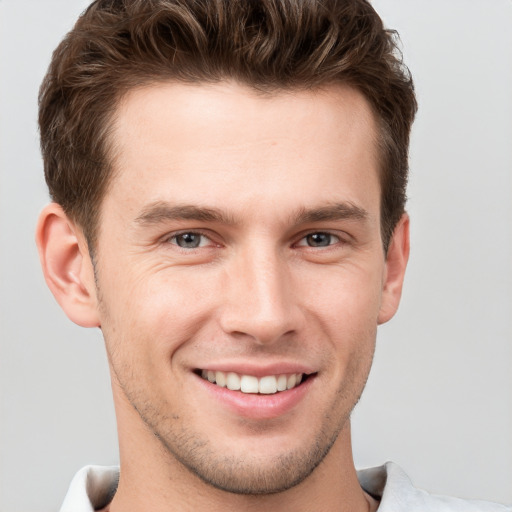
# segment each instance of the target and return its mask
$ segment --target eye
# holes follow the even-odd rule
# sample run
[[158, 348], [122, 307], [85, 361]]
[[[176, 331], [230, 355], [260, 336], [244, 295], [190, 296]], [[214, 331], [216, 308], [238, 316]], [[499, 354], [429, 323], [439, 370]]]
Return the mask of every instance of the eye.
[[185, 249], [193, 249], [201, 247], [207, 246], [210, 242], [209, 238], [202, 234], [197, 232], [184, 232], [172, 236], [169, 240], [170, 243], [178, 246]]
[[339, 237], [330, 233], [326, 232], [315, 232], [307, 235], [301, 239], [297, 245], [299, 246], [318, 247], [327, 247], [340, 242], [341, 241]]

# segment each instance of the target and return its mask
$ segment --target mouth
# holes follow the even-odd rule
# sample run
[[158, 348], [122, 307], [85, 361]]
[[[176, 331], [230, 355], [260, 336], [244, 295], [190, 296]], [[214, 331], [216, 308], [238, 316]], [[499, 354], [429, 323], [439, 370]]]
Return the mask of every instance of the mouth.
[[222, 388], [226, 388], [232, 391], [239, 391], [246, 394], [253, 394], [272, 395], [296, 388], [308, 379], [310, 375], [303, 373], [293, 373], [273, 375], [268, 375], [260, 377], [232, 372], [228, 372], [202, 369], [198, 369], [194, 372], [203, 379], [208, 381], [213, 384]]

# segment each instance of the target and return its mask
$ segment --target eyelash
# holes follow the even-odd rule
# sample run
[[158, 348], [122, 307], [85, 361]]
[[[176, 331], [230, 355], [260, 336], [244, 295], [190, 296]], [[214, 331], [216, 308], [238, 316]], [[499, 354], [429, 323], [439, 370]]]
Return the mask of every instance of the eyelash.
[[201, 245], [201, 239], [200, 244], [196, 247], [184, 247], [180, 246], [177, 242], [178, 237], [186, 235], [191, 235], [198, 236], [209, 241], [213, 243], [211, 236], [203, 232], [196, 230], [189, 231], [182, 231], [171, 235], [166, 238], [166, 241], [171, 244], [176, 246], [180, 249], [187, 251], [206, 247], [205, 245]]
[[[205, 238], [213, 244], [218, 246], [220, 245], [214, 243], [211, 236], [201, 231], [195, 230], [190, 231], [182, 231], [171, 235], [166, 238], [167, 242], [178, 247], [180, 249], [186, 251], [208, 247], [208, 244], [201, 245]], [[298, 247], [304, 247], [310, 249], [325, 248], [329, 248], [333, 246], [344, 242], [344, 240], [338, 235], [328, 231], [312, 231], [303, 235], [293, 246]], [[185, 247], [178, 244], [177, 240], [179, 236], [189, 235], [198, 236], [202, 238], [197, 246], [193, 247]], [[329, 237], [329, 243], [326, 245], [308, 245], [307, 241], [308, 237], [311, 237], [315, 235], [324, 235]], [[334, 242], [331, 240], [334, 238]]]
[[[341, 237], [335, 234], [328, 231], [314, 231], [306, 234], [300, 238], [299, 242], [293, 245], [300, 247], [305, 247], [313, 249], [318, 248], [324, 248], [331, 247], [342, 242]], [[336, 239], [334, 243], [329, 243], [326, 245], [314, 245], [302, 244], [301, 241], [307, 241], [308, 237], [312, 237], [316, 235], [324, 235], [329, 237], [329, 242], [332, 242], [332, 238]]]

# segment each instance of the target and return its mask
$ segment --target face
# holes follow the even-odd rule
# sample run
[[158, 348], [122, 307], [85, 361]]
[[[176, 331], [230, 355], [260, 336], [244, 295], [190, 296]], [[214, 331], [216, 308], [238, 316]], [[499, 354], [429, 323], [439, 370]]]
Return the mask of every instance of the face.
[[147, 443], [158, 443], [169, 463], [182, 465], [215, 487], [238, 493], [267, 493], [289, 488], [309, 475], [346, 431], [350, 414], [364, 387], [374, 351], [376, 328], [385, 310], [387, 269], [380, 232], [378, 166], [375, 122], [365, 99], [353, 89], [336, 87], [314, 92], [282, 92], [263, 97], [239, 85], [226, 83], [208, 86], [164, 84], [132, 91], [120, 105], [113, 134], [116, 143], [115, 176], [102, 205], [102, 218], [96, 253], [96, 275], [100, 323], [105, 337], [123, 430], [148, 432]]

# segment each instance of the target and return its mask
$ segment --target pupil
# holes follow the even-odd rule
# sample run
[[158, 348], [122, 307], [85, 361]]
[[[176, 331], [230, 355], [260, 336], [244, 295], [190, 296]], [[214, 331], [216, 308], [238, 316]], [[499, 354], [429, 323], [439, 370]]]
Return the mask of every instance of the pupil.
[[199, 246], [200, 240], [200, 236], [196, 234], [192, 233], [186, 233], [182, 234], [177, 237], [177, 242], [179, 246], [187, 248], [195, 248]]
[[329, 234], [325, 233], [314, 233], [309, 235], [308, 234], [307, 239], [308, 245], [316, 247], [324, 246], [328, 246], [330, 243], [331, 236]]

